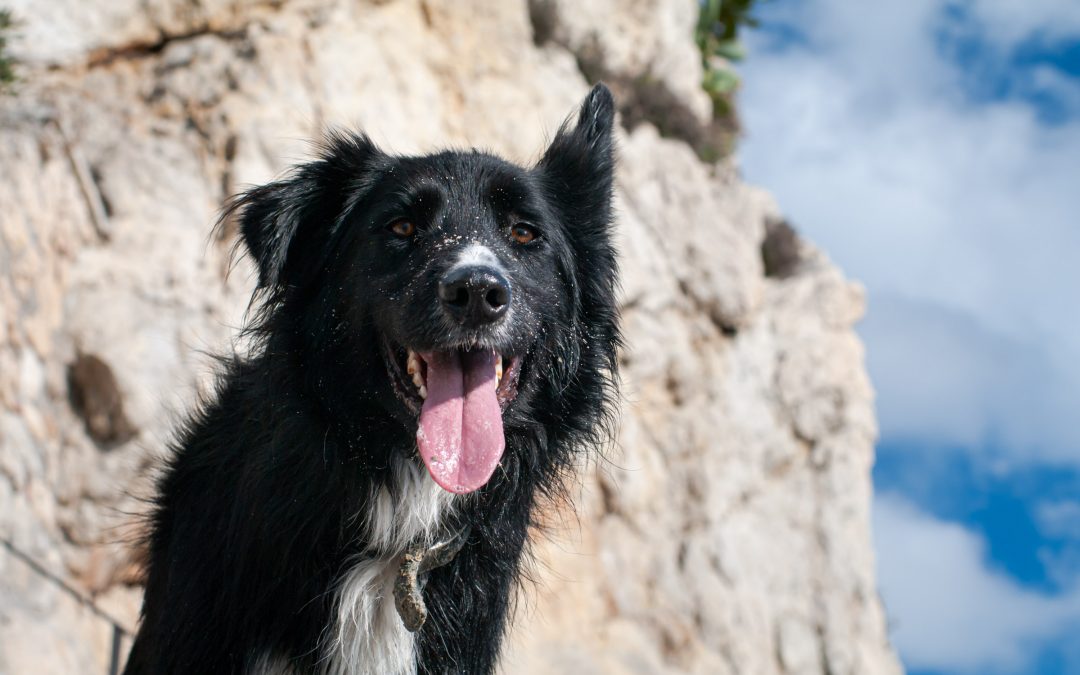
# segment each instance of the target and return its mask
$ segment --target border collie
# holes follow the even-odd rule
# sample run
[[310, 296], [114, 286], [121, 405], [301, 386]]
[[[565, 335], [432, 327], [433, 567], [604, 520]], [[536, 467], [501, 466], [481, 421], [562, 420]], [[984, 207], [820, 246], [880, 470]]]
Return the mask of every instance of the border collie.
[[606, 87], [597, 84], [583, 103], [575, 124], [564, 123], [536, 166], [523, 168], [481, 151], [449, 151], [423, 156], [389, 156], [362, 134], [331, 133], [317, 158], [278, 181], [236, 197], [222, 218], [236, 218], [243, 244], [259, 268], [249, 327], [251, 355], [225, 359], [216, 394], [180, 429], [150, 517], [146, 586], [141, 622], [125, 671], [129, 675], [215, 673], [333, 674], [492, 673], [539, 507], [560, 495], [580, 453], [609, 440], [617, 382], [616, 258], [612, 244], [613, 100]]

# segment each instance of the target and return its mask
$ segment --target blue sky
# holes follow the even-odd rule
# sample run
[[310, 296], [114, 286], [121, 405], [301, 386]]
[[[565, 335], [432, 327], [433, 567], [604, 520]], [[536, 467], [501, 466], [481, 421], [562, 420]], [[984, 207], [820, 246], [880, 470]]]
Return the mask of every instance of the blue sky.
[[910, 673], [1080, 673], [1080, 618], [1080, 325], [1080, 0], [909, 0], [899, 3], [867, 3], [856, 0], [769, 0], [756, 11], [764, 26], [746, 35], [750, 56], [742, 66], [741, 110], [747, 132], [739, 155], [747, 178], [772, 190], [795, 225], [869, 290], [869, 312], [860, 326], [876, 391], [880, 424], [874, 518], [879, 577], [894, 642]]

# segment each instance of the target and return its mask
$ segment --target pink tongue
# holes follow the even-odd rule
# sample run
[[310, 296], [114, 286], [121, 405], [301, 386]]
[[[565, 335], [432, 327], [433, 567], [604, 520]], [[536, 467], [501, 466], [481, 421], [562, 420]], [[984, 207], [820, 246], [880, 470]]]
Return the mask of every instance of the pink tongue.
[[496, 396], [495, 353], [489, 350], [475, 350], [467, 352], [440, 352], [421, 355], [427, 365], [426, 385], [428, 393], [421, 410], [417, 438], [420, 453], [432, 477], [438, 485], [453, 493], [468, 493], [480, 488], [489, 480], [503, 453], [505, 445], [500, 407]]

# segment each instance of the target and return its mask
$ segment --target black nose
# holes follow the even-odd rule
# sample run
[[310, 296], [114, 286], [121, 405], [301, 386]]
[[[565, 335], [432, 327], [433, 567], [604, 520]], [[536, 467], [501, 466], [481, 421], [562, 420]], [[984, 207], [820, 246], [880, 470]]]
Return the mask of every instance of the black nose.
[[438, 294], [444, 308], [457, 322], [465, 326], [476, 327], [496, 321], [507, 312], [511, 298], [511, 289], [509, 283], [498, 271], [491, 267], [476, 265], [454, 267], [443, 276], [439, 283]]

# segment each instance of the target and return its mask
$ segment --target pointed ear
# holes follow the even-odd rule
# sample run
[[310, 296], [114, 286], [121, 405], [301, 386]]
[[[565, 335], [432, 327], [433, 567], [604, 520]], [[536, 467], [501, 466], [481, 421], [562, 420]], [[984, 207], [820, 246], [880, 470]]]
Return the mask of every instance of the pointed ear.
[[553, 373], [556, 395], [568, 411], [572, 411], [570, 424], [577, 424], [581, 430], [608, 427], [617, 385], [617, 354], [621, 343], [617, 302], [618, 260], [613, 242], [612, 205], [615, 160], [613, 134], [615, 106], [611, 93], [603, 84], [598, 84], [590, 92], [581, 106], [575, 125], [570, 129], [569, 121], [562, 126], [535, 169], [548, 203], [555, 211], [572, 250], [571, 256], [559, 256], [560, 277], [571, 286], [571, 331], [556, 331], [552, 348], [560, 354], [560, 364]]
[[[610, 91], [602, 84], [597, 84], [582, 103], [574, 128], [564, 123], [535, 169], [549, 201], [557, 212], [573, 250], [572, 259], [559, 261], [567, 267], [563, 276], [573, 284], [573, 340], [560, 348], [565, 358], [568, 376], [584, 381], [592, 381], [602, 388], [607, 381], [603, 372], [614, 373], [617, 367], [615, 355], [620, 342], [616, 301], [617, 270], [618, 266], [612, 231], [612, 203], [615, 159], [613, 134], [615, 105]], [[580, 406], [586, 415], [599, 416], [596, 401], [580, 401]]]
[[537, 167], [551, 186], [557, 190], [573, 213], [576, 220], [582, 216], [588, 216], [587, 221], [605, 224], [610, 220], [610, 207], [614, 165], [614, 148], [613, 133], [615, 106], [611, 92], [604, 84], [600, 83], [593, 87], [581, 106], [575, 127], [568, 128], [569, 120], [562, 125]]
[[219, 222], [234, 216], [238, 218], [242, 242], [259, 268], [259, 288], [298, 284], [307, 272], [319, 267], [332, 234], [342, 218], [368, 188], [373, 167], [382, 154], [365, 135], [331, 132], [323, 142], [317, 159], [298, 167], [285, 179], [252, 189], [234, 199], [227, 207]]

